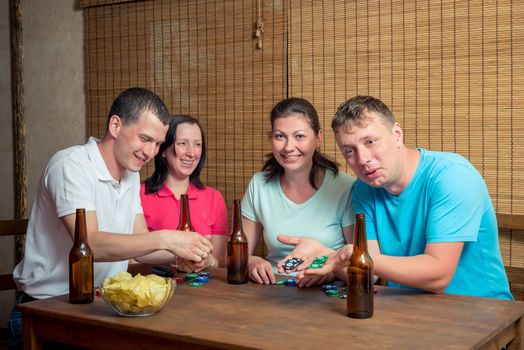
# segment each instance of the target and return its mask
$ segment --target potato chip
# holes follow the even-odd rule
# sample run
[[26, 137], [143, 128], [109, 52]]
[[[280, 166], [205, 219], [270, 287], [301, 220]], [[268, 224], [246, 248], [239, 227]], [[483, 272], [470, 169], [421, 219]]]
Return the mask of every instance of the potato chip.
[[112, 304], [116, 304], [121, 311], [126, 312], [138, 313], [151, 308], [153, 309], [162, 305], [168, 295], [171, 291], [171, 286], [166, 279], [156, 275], [151, 275], [145, 276], [138, 274], [133, 277], [128, 272], [121, 272], [116, 275], [105, 279], [102, 285], [105, 298]]

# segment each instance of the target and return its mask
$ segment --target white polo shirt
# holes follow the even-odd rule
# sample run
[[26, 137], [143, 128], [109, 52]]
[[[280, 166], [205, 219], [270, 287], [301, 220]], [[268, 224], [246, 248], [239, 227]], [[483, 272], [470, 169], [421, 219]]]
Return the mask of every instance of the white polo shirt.
[[[85, 145], [74, 146], [58, 152], [49, 161], [40, 180], [36, 197], [31, 213], [26, 238], [24, 259], [16, 266], [13, 275], [19, 289], [35, 298], [42, 299], [69, 293], [69, 278], [68, 255], [73, 243], [72, 239], [60, 218], [75, 213], [77, 208], [83, 208], [87, 211], [96, 211], [100, 231], [128, 234], [132, 234], [135, 215], [142, 213], [139, 194], [139, 173], [127, 171], [120, 183], [112, 178], [97, 146], [98, 140], [91, 137]], [[98, 262], [94, 264], [94, 286], [100, 285], [106, 277], [114, 275], [118, 272], [127, 270], [128, 260], [116, 262]]]

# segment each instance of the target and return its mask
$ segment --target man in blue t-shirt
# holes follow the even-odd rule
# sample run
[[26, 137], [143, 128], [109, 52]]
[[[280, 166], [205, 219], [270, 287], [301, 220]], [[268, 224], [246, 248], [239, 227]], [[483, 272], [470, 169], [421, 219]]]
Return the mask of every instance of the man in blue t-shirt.
[[[337, 143], [348, 165], [358, 177], [353, 190], [353, 204], [355, 213], [365, 213], [369, 251], [374, 261], [374, 274], [389, 281], [391, 286], [412, 287], [430, 291], [506, 299], [513, 299], [500, 254], [496, 216], [485, 182], [471, 163], [457, 154], [405, 147], [402, 129], [387, 106], [378, 99], [368, 96], [355, 96], [341, 105], [333, 118], [332, 125]], [[280, 236], [281, 242], [297, 245], [291, 256], [312, 257], [331, 252], [311, 239]], [[302, 272], [298, 276], [323, 274], [344, 267], [353, 247], [349, 245], [332, 253], [324, 267], [320, 269], [308, 269]]]

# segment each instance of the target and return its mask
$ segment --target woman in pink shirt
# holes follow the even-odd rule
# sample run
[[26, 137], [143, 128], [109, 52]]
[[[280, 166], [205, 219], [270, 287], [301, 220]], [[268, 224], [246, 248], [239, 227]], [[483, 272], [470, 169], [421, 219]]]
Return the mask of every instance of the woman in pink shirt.
[[228, 231], [227, 210], [223, 196], [219, 191], [203, 184], [200, 175], [205, 163], [206, 151], [203, 129], [197, 119], [186, 115], [175, 115], [170, 122], [166, 138], [154, 160], [155, 166], [155, 171], [141, 186], [140, 193], [144, 214], [149, 230], [174, 229], [178, 227], [180, 208], [180, 194], [188, 193], [192, 225], [198, 233], [209, 236], [213, 246], [213, 251], [206, 259], [199, 263], [195, 263], [181, 258], [177, 258], [177, 268], [186, 272], [199, 271], [208, 267], [225, 266], [226, 254], [226, 237]]

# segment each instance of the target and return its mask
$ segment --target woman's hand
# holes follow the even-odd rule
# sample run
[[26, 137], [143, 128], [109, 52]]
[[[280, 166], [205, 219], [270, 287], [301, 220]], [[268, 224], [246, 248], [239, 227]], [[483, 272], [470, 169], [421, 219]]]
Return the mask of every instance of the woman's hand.
[[[300, 271], [306, 268], [315, 258], [323, 255], [327, 255], [333, 252], [331, 248], [326, 247], [316, 240], [308, 237], [299, 237], [283, 235], [280, 235], [276, 238], [282, 243], [296, 246], [294, 250], [287, 256], [277, 263], [279, 273]], [[299, 258], [304, 261], [293, 270], [285, 270], [283, 266], [286, 261], [291, 258]]]
[[248, 262], [248, 268], [251, 281], [252, 280], [259, 284], [264, 284], [268, 285], [271, 284], [275, 284], [276, 280], [271, 264], [266, 260], [260, 257], [256, 256], [250, 256]]

